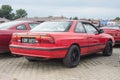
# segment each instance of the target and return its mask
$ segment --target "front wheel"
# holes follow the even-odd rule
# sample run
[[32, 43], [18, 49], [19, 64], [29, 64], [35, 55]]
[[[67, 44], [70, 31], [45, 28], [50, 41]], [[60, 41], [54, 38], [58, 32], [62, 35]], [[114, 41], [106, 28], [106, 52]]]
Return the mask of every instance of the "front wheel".
[[69, 68], [75, 67], [79, 64], [80, 58], [80, 50], [78, 46], [74, 45], [72, 45], [69, 49], [67, 54], [63, 60], [63, 64], [67, 67], [71, 67]]
[[106, 44], [105, 49], [103, 51], [103, 55], [106, 56], [111, 56], [113, 51], [113, 48], [111, 40], [110, 42], [109, 40]]

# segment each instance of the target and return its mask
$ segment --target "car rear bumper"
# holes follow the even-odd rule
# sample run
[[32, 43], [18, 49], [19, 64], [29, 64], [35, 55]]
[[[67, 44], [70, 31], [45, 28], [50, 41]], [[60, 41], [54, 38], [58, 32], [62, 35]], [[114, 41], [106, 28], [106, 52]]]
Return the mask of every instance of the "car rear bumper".
[[65, 56], [67, 52], [68, 48], [59, 48], [61, 47], [57, 48], [59, 47], [49, 48], [45, 48], [41, 47], [43, 48], [34, 47], [20, 46], [15, 45], [11, 45], [9, 46], [12, 53], [15, 54], [27, 56], [39, 57], [48, 58], [61, 58], [65, 57]]

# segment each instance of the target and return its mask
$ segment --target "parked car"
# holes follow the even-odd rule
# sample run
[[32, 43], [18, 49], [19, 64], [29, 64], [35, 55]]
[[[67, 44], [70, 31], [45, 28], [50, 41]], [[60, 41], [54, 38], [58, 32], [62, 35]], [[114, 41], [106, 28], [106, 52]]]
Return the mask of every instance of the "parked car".
[[103, 29], [105, 33], [109, 34], [113, 36], [115, 40], [115, 44], [120, 44], [120, 26], [105, 26], [100, 28], [101, 29]]
[[37, 22], [27, 21], [10, 21], [12, 22], [8, 22], [0, 24], [0, 53], [6, 52], [10, 52], [9, 48], [9, 44], [11, 39], [12, 34], [15, 32], [25, 32], [30, 30], [36, 26], [37, 25], [39, 24]]
[[103, 55], [107, 56], [111, 56], [114, 43], [114, 39], [111, 35], [103, 33], [103, 31], [101, 30], [99, 30], [91, 24], [89, 22], [83, 21], [71, 20], [73, 21], [56, 21], [46, 22], [42, 23], [30, 31], [25, 33], [14, 33], [11, 40], [10, 49], [13, 54], [15, 54], [24, 55], [27, 60], [29, 61], [33, 61], [37, 59], [38, 57], [41, 58], [49, 58], [47, 59], [56, 58], [63, 58], [63, 62], [65, 66], [70, 67], [74, 67], [78, 65], [81, 56], [97, 52], [103, 52]]

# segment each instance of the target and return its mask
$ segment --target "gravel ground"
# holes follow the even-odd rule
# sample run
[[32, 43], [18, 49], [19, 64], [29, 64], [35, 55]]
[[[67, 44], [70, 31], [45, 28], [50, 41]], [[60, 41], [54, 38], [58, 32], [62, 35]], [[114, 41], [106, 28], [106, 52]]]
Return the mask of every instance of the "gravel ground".
[[120, 46], [115, 46], [117, 47], [114, 47], [113, 55], [109, 57], [102, 56], [100, 53], [87, 56], [82, 57], [82, 58], [79, 64], [76, 68], [68, 68], [64, 67], [61, 61], [61, 60], [56, 59], [52, 60], [46, 60], [42, 61], [32, 62], [27, 61], [24, 57], [16, 58], [13, 57], [7, 54], [0, 54], [0, 80], [120, 80]]

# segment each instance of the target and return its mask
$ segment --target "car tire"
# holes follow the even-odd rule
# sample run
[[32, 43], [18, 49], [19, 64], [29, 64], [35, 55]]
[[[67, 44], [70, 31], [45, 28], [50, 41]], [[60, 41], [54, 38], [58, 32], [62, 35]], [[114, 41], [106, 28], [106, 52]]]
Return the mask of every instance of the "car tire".
[[113, 48], [111, 40], [110, 42], [109, 40], [106, 44], [105, 49], [103, 51], [103, 55], [106, 56], [111, 56], [113, 51]]
[[65, 56], [63, 60], [63, 64], [67, 67], [71, 68], [75, 67], [79, 64], [80, 58], [80, 50], [78, 46], [74, 45], [72, 45], [69, 49], [66, 56]]

